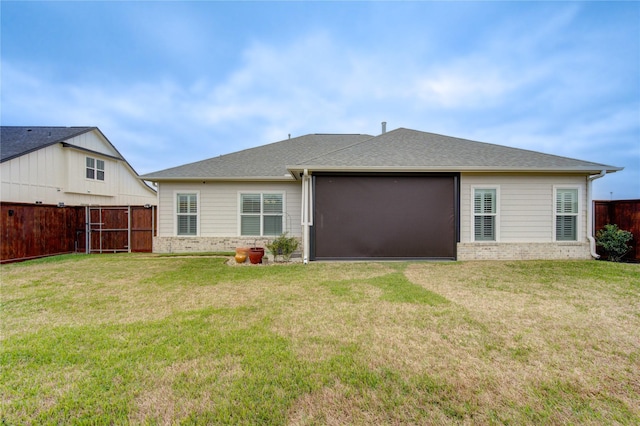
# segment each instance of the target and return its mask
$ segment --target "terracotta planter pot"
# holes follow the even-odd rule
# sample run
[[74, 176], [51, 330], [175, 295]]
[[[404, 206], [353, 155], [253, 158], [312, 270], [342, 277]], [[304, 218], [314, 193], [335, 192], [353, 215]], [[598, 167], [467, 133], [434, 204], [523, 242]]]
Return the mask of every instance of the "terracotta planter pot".
[[262, 259], [264, 255], [264, 248], [254, 247], [249, 249], [249, 259], [252, 264], [257, 264], [262, 263]]

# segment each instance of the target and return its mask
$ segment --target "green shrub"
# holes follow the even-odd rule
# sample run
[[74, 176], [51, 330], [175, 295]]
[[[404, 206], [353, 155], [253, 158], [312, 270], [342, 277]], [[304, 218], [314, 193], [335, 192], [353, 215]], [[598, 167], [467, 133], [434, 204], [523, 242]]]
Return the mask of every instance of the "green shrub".
[[632, 247], [626, 244], [633, 239], [633, 234], [628, 231], [619, 229], [616, 224], [606, 224], [604, 228], [598, 231], [596, 235], [597, 245], [603, 248], [607, 255], [608, 260], [615, 262], [619, 262], [629, 251]]
[[271, 243], [266, 244], [266, 248], [273, 254], [275, 261], [278, 255], [281, 255], [285, 261], [289, 260], [293, 252], [297, 249], [299, 244], [298, 240], [294, 237], [287, 237], [286, 232], [277, 238]]

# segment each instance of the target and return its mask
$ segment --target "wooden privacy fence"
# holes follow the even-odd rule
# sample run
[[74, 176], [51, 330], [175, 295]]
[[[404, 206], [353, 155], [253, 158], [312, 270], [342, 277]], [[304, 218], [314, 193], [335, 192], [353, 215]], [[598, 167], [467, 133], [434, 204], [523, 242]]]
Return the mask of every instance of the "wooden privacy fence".
[[[640, 247], [637, 246], [640, 244], [640, 199], [634, 200], [595, 201], [594, 202], [595, 233], [607, 224], [616, 224], [621, 229], [629, 231], [633, 234], [633, 240], [628, 244], [632, 245], [631, 252], [624, 257], [629, 260], [640, 261]], [[598, 254], [604, 254], [601, 248], [597, 247]]]
[[60, 207], [53, 205], [39, 205], [1, 202], [0, 207], [1, 238], [0, 243], [0, 262], [3, 263], [59, 254], [74, 253], [152, 252], [152, 238], [156, 231], [156, 206], [70, 206]]

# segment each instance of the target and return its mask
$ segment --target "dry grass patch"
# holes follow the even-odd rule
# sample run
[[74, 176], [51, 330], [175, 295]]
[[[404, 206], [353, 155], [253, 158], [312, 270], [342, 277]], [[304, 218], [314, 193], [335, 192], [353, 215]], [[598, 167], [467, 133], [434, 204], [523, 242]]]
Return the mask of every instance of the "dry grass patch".
[[590, 262], [350, 263], [325, 263], [230, 267], [224, 258], [118, 255], [64, 257], [54, 260], [2, 266], [2, 346], [0, 350], [1, 420], [9, 424], [70, 423], [103, 424], [491, 424], [640, 423], [640, 266]]
[[[612, 265], [593, 262], [500, 262], [479, 264], [472, 262], [458, 265], [438, 265], [412, 264], [406, 274], [412, 281], [441, 294], [466, 310], [471, 321], [480, 324], [486, 337], [483, 347], [454, 356], [459, 361], [468, 359], [467, 365], [459, 366], [460, 371], [476, 370], [496, 384], [491, 391], [496, 411], [509, 410], [504, 404], [512, 404], [519, 410], [523, 409], [542, 414], [540, 419], [560, 422], [593, 412], [617, 418], [617, 409], [630, 410], [636, 417], [639, 412], [640, 378], [640, 323], [637, 313], [640, 306], [640, 282], [638, 265], [621, 265], [629, 274], [607, 273]], [[574, 415], [547, 412], [551, 401], [568, 403], [563, 409], [572, 411]], [[455, 348], [448, 348], [447, 352], [456, 354]], [[615, 406], [610, 413], [606, 407]]]

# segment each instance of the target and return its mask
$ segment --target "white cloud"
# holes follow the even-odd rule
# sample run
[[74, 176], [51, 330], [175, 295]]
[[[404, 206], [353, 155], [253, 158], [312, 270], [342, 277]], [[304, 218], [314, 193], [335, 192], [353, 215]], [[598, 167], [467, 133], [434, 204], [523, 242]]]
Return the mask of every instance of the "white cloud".
[[[570, 51], [548, 49], [557, 33], [572, 22], [580, 8], [572, 5], [536, 28], [503, 27], [483, 34], [479, 49], [459, 55], [441, 55], [434, 43], [417, 50], [410, 42], [395, 51], [379, 51], [347, 44], [327, 31], [312, 31], [279, 43], [260, 38], [241, 48], [239, 65], [213, 77], [200, 75], [189, 82], [175, 78], [126, 80], [113, 84], [97, 81], [89, 83], [55, 82], [52, 78], [3, 60], [3, 117], [17, 124], [98, 125], [139, 172], [144, 173], [286, 138], [312, 132], [379, 133], [380, 121], [389, 121], [389, 130], [401, 126], [597, 161], [590, 153], [607, 152], [606, 146], [621, 134], [626, 144], [619, 149], [629, 149], [628, 134], [638, 135], [637, 103], [621, 110], [619, 102], [608, 109], [598, 101], [620, 90], [616, 81], [609, 79], [593, 87], [602, 68], [602, 60], [573, 43]], [[170, 32], [160, 27], [152, 28], [143, 25], [146, 36], [180, 58], [180, 47], [198, 35], [198, 30], [177, 32], [186, 36], [163, 41]], [[187, 56], [196, 55], [203, 43], [194, 41]], [[190, 20], [178, 20], [173, 25], [187, 25]], [[613, 155], [609, 161], [614, 165], [621, 165]]]

